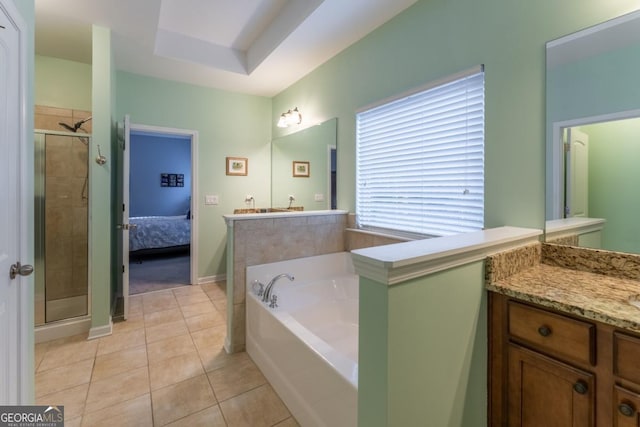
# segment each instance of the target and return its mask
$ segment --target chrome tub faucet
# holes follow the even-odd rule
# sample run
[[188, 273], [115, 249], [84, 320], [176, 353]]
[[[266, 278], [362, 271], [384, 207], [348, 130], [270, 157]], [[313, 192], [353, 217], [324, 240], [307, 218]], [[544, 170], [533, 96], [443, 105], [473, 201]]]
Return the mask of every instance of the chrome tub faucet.
[[262, 295], [262, 302], [270, 302], [273, 286], [275, 285], [276, 281], [283, 277], [286, 277], [291, 281], [295, 280], [293, 276], [287, 273], [283, 273], [278, 275], [271, 279], [269, 283], [267, 284], [263, 294]]

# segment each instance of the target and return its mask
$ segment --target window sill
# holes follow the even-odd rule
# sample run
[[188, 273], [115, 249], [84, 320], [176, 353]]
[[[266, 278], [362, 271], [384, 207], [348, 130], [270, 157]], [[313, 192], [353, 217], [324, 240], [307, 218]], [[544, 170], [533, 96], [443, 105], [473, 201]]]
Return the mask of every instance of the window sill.
[[[346, 228], [346, 230], [351, 232], [369, 235], [388, 238], [395, 239], [404, 242], [412, 241], [416, 240], [420, 240], [420, 238], [414, 238], [405, 236], [407, 235], [395, 234], [391, 232], [384, 233], [386, 232], [375, 231], [363, 229], [355, 228]], [[426, 236], [423, 238], [431, 238]]]

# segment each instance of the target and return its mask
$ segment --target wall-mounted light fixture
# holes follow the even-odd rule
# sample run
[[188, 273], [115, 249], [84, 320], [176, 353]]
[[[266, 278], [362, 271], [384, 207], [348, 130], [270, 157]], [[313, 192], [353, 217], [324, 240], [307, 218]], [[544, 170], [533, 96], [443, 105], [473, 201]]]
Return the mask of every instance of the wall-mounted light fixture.
[[296, 124], [300, 124], [302, 120], [302, 116], [297, 107], [292, 110], [291, 109], [284, 113], [282, 113], [277, 124], [278, 127], [283, 128], [289, 127], [291, 125]]

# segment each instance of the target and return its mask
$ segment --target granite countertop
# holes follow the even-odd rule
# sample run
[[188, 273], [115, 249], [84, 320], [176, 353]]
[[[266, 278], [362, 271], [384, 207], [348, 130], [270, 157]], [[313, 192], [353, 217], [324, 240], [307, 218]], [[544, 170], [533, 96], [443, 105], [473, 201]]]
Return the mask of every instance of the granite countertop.
[[[640, 281], [632, 279], [579, 270], [536, 262], [532, 262], [512, 274], [496, 274], [490, 271], [487, 276], [486, 289], [560, 311], [576, 315], [632, 331], [640, 333], [640, 309], [628, 302], [629, 295], [640, 294]], [[498, 271], [499, 264], [494, 263], [493, 269]]]

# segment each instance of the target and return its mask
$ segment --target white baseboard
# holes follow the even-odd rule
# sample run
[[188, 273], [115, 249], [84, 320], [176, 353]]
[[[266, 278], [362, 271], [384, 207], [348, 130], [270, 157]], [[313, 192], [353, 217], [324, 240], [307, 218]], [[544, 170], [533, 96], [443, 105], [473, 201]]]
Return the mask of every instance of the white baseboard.
[[91, 320], [90, 316], [78, 319], [74, 319], [66, 321], [60, 321], [36, 327], [34, 333], [34, 339], [35, 343], [39, 343], [85, 333], [90, 330]]
[[112, 319], [109, 315], [109, 323], [106, 325], [90, 328], [89, 333], [88, 340], [96, 339], [102, 337], [111, 335], [113, 326]]
[[208, 276], [198, 278], [197, 284], [204, 284], [218, 282], [222, 281], [226, 281], [226, 274], [218, 274], [220, 275]]

